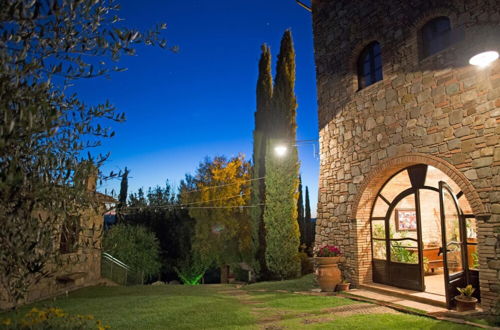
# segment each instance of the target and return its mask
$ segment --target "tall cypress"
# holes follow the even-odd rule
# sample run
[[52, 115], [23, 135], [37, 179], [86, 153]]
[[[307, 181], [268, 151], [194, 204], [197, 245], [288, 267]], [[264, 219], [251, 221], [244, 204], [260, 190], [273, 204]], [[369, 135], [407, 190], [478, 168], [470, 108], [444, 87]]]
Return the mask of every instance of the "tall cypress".
[[127, 206], [128, 183], [128, 175], [130, 171], [129, 171], [126, 166], [123, 174], [121, 178], [120, 190], [118, 199], [117, 212], [116, 216], [117, 222], [123, 222], [124, 218], [124, 217], [122, 213], [123, 208]]
[[300, 241], [301, 247], [306, 241], [306, 235], [307, 231], [304, 215], [304, 206], [302, 183], [301, 176], [299, 175], [298, 197], [297, 210], [297, 221], [299, 225], [300, 235]]
[[129, 171], [126, 166], [125, 169], [121, 179], [120, 191], [119, 195], [119, 199], [120, 206], [126, 206], [126, 202], [128, 194], [128, 177]]
[[267, 138], [266, 134], [270, 111], [273, 88], [271, 65], [271, 55], [270, 48], [264, 44], [261, 48], [261, 56], [259, 62], [259, 74], [256, 89], [256, 99], [255, 128], [253, 134], [254, 143], [253, 148], [252, 188], [251, 205], [260, 205], [251, 209], [251, 214], [253, 229], [252, 233], [253, 237], [254, 250], [256, 258], [256, 262], [254, 266], [256, 273], [262, 278], [266, 278], [267, 269], [265, 259], [265, 230], [263, 217], [265, 198], [265, 185], [264, 178], [266, 174], [265, 165], [265, 161]]
[[[282, 38], [272, 99], [271, 118], [272, 127], [268, 130], [269, 138], [267, 144], [265, 164], [266, 168], [266, 200], [264, 214], [264, 219], [266, 234], [266, 249], [265, 253], [267, 266], [273, 277], [281, 279], [294, 278], [300, 274], [300, 262], [298, 256], [298, 250], [300, 243], [300, 235], [297, 220], [298, 178], [299, 167], [297, 150], [295, 146], [296, 132], [296, 111], [297, 105], [294, 91], [295, 79], [295, 55], [291, 33], [288, 29]], [[288, 146], [288, 153], [281, 158], [274, 154], [274, 148], [281, 143]]]
[[314, 226], [311, 219], [311, 211], [310, 204], [308, 187], [306, 185], [305, 194], [305, 216], [304, 221], [306, 225], [306, 232], [305, 237], [306, 235], [306, 239], [305, 243], [308, 248], [311, 248], [314, 240], [315, 227]]

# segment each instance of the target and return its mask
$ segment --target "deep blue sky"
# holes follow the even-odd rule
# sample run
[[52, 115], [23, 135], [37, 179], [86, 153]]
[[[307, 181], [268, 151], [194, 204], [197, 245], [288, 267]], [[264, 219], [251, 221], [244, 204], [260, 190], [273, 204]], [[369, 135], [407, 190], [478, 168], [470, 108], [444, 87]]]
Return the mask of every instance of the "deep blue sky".
[[[252, 132], [254, 125], [255, 91], [261, 43], [266, 43], [271, 46], [274, 67], [282, 34], [288, 27], [292, 30], [296, 51], [297, 70], [296, 89], [298, 104], [298, 140], [318, 139], [317, 111], [311, 15], [292, 0], [215, 0], [143, 1], [121, 0], [122, 9], [120, 15], [131, 28], [146, 29], [162, 21], [169, 25], [164, 35], [171, 45], [179, 45], [180, 51], [176, 54], [156, 48], [140, 48], [136, 57], [124, 57], [119, 65], [127, 67], [129, 71], [113, 74], [111, 80], [102, 79], [79, 82], [77, 89], [83, 99], [91, 103], [102, 102], [107, 99], [128, 117], [126, 122], [116, 126], [116, 137], [104, 142], [104, 149], [112, 152], [104, 171], [123, 169], [126, 165], [130, 170], [129, 192], [135, 192], [139, 188], [165, 184], [166, 179], [177, 185], [186, 173], [193, 173], [204, 156], [245, 154], [249, 160], [252, 155]], [[303, 184], [309, 186], [313, 216], [316, 210], [319, 163], [313, 156], [312, 145], [299, 146]], [[104, 184], [101, 190], [119, 189], [119, 181]]]

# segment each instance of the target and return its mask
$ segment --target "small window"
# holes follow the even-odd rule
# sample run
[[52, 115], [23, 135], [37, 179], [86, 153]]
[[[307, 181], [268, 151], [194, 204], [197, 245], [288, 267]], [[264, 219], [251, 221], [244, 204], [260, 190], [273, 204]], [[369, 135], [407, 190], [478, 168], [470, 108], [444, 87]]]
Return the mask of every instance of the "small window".
[[79, 223], [78, 218], [68, 218], [64, 223], [61, 229], [60, 244], [60, 253], [63, 254], [72, 253], [77, 251], [77, 247], [79, 230]]
[[421, 58], [425, 58], [447, 48], [451, 43], [451, 26], [449, 18], [445, 17], [437, 17], [426, 23], [422, 28], [420, 32], [421, 44]]
[[382, 66], [381, 51], [379, 42], [373, 42], [366, 47], [361, 54], [358, 60], [358, 88], [362, 89], [373, 84], [378, 81], [383, 80]]

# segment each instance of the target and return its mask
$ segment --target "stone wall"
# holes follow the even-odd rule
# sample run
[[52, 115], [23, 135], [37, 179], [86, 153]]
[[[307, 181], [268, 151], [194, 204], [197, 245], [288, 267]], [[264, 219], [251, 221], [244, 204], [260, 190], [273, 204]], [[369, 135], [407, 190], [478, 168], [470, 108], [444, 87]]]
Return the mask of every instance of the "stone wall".
[[[49, 275], [30, 288], [24, 303], [28, 303], [64, 294], [70, 291], [87, 286], [96, 285], [101, 282], [101, 242], [103, 226], [103, 217], [104, 207], [98, 210], [90, 209], [82, 214], [80, 221], [81, 229], [78, 235], [78, 249], [74, 252], [61, 255], [60, 265], [47, 265]], [[0, 310], [12, 307], [8, 302], [6, 294], [0, 290]], [[56, 243], [55, 246], [59, 248], [60, 235], [56, 235], [55, 239]], [[98, 198], [102, 199], [104, 195], [98, 194]]]
[[[103, 225], [103, 216], [99, 213], [90, 210], [82, 216], [81, 221], [82, 229], [79, 234], [79, 248], [74, 252], [62, 255], [62, 266], [52, 273], [50, 277], [44, 279], [37, 284], [30, 290], [27, 298], [27, 302], [31, 302], [59, 295], [83, 287], [97, 284], [101, 278], [101, 241]], [[68, 280], [61, 280], [68, 277]]]
[[[313, 0], [313, 22], [318, 95], [320, 140], [320, 175], [316, 246], [335, 244], [342, 246], [347, 258], [344, 269], [355, 285], [371, 281], [371, 246], [368, 220], [376, 194], [386, 180], [398, 170], [417, 163], [429, 164], [446, 173], [462, 190], [478, 220], [480, 280], [483, 307], [498, 311], [500, 287], [500, 118], [500, 60], [481, 70], [467, 64], [468, 59], [495, 36], [500, 36], [500, 8], [497, 1], [439, 1]], [[419, 58], [418, 31], [428, 20], [440, 16], [449, 16], [457, 41], [445, 50], [424, 59]], [[383, 62], [383, 80], [361, 90], [357, 88], [356, 62], [363, 48], [374, 40], [380, 42]], [[493, 44], [498, 48], [500, 44], [497, 39]]]

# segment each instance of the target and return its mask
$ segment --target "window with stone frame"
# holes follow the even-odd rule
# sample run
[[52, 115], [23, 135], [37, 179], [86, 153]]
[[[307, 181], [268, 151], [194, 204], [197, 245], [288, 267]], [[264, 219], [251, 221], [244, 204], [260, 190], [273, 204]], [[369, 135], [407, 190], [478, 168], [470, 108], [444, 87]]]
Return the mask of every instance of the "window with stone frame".
[[442, 17], [437, 17], [427, 22], [420, 30], [420, 55], [421, 59], [425, 58], [441, 51], [445, 49], [450, 46], [452, 42], [451, 24], [449, 18], [444, 16], [440, 16]]
[[59, 248], [61, 254], [73, 253], [77, 251], [77, 246], [80, 228], [79, 223], [79, 217], [68, 217], [64, 222], [61, 228], [60, 241], [60, 250]]
[[382, 60], [380, 44], [376, 40], [364, 48], [359, 58], [357, 63], [358, 77], [358, 89], [360, 90], [373, 84], [383, 79], [382, 64]]

